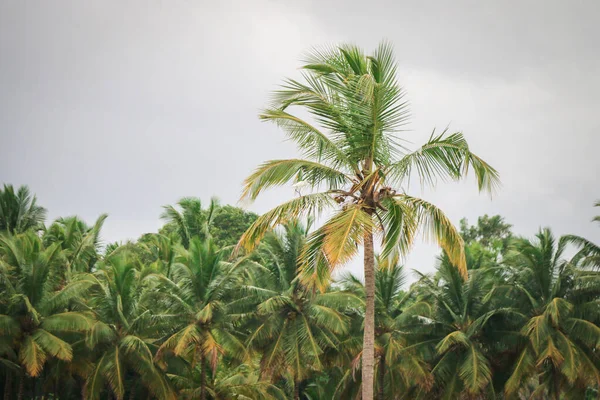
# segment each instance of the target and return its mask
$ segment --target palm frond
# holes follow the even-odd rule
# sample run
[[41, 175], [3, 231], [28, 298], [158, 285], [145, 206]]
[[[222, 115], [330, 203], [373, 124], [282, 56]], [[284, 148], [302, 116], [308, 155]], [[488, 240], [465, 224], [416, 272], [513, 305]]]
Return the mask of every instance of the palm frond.
[[473, 345], [468, 347], [467, 355], [459, 370], [459, 374], [464, 383], [465, 386], [470, 393], [476, 394], [483, 390], [491, 381], [492, 375], [489, 362], [483, 354]]
[[444, 249], [453, 265], [458, 269], [463, 277], [467, 278], [467, 273], [463, 239], [452, 223], [444, 213], [438, 208], [432, 204], [424, 200], [406, 195], [398, 195], [393, 198], [399, 202], [410, 208], [415, 217], [417, 224], [422, 230], [426, 239], [433, 239]]
[[47, 357], [46, 353], [42, 347], [34, 340], [32, 336], [28, 335], [24, 339], [19, 352], [19, 360], [22, 365], [30, 376], [34, 377], [40, 374], [46, 361]]
[[257, 168], [256, 171], [247, 178], [244, 183], [244, 187], [241, 198], [255, 200], [262, 191], [271, 187], [280, 186], [294, 179], [307, 182], [311, 187], [318, 188], [321, 184], [325, 184], [330, 189], [336, 189], [351, 182], [350, 178], [342, 172], [314, 161], [298, 159], [288, 159], [284, 160], [274, 160], [266, 162]]
[[46, 355], [57, 358], [63, 361], [71, 361], [73, 353], [70, 345], [66, 342], [53, 335], [49, 332], [38, 328], [32, 336], [33, 340], [36, 342]]
[[278, 225], [293, 220], [298, 219], [302, 216], [321, 213], [326, 208], [336, 204], [332, 198], [328, 193], [316, 193], [309, 194], [295, 198], [276, 207], [259, 217], [248, 229], [241, 238], [238, 247], [244, 247], [248, 252], [254, 249], [267, 231]]

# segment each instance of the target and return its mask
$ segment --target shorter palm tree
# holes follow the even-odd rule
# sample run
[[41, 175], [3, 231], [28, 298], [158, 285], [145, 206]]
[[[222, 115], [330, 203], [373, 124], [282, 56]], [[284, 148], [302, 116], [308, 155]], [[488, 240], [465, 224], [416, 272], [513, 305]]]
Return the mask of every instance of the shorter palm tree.
[[[206, 390], [212, 400], [218, 400], [255, 399], [257, 400], [286, 399], [285, 393], [270, 382], [261, 380], [255, 368], [249, 366], [245, 364], [234, 366], [218, 367], [216, 372], [214, 381]], [[201, 397], [201, 377], [202, 373], [198, 365], [193, 371], [185, 370], [186, 373], [182, 375], [170, 375], [170, 378], [179, 390], [179, 398], [184, 399], [197, 399]]]
[[[468, 399], [491, 398], [495, 396], [492, 373], [496, 348], [502, 348], [504, 340], [509, 340], [510, 323], [508, 317], [513, 318], [519, 314], [508, 307], [503, 307], [492, 302], [491, 294], [494, 289], [494, 271], [483, 268], [469, 270], [468, 278], [464, 280], [445, 254], [443, 254], [435, 277], [423, 276], [420, 283], [421, 300], [432, 304], [431, 313], [420, 315], [421, 324], [415, 327], [413, 332], [421, 337], [412, 347], [417, 350], [422, 358], [431, 364], [434, 381], [432, 392], [420, 391], [417, 398], [426, 398], [432, 395], [444, 399]], [[500, 333], [491, 328], [491, 324], [496, 318], [500, 320], [499, 324], [505, 327], [506, 332]]]
[[177, 240], [176, 235], [170, 235], [170, 236], [159, 234], [149, 233], [143, 235], [136, 244], [141, 261], [145, 264], [152, 265], [155, 270], [158, 271], [168, 277], [171, 277], [171, 268], [175, 261], [175, 258], [177, 254], [176, 247]]
[[72, 284], [59, 291], [64, 278], [60, 244], [56, 243], [46, 248], [37, 234], [30, 231], [16, 236], [0, 235], [0, 287], [3, 294], [0, 304], [2, 314], [0, 314], [0, 346], [8, 356], [20, 365], [22, 369], [19, 392], [19, 399], [23, 396], [24, 383], [26, 375], [33, 378], [39, 376], [48, 360], [55, 359], [70, 362], [73, 358], [72, 340], [82, 339], [82, 334], [91, 328], [93, 321], [91, 313], [70, 310], [70, 303], [80, 293]]
[[[600, 268], [600, 246], [587, 239], [577, 235], [564, 235], [564, 240], [578, 247], [578, 251], [571, 261], [572, 263], [581, 267], [582, 268]], [[596, 216], [591, 220], [594, 222], [600, 222], [600, 216]], [[598, 201], [593, 205], [596, 207], [600, 207], [600, 201]]]
[[172, 268], [172, 280], [163, 275], [157, 274], [153, 275], [160, 289], [151, 294], [151, 301], [163, 308], [169, 315], [171, 326], [176, 329], [162, 344], [156, 357], [164, 363], [172, 355], [183, 358], [193, 369], [198, 367], [201, 373], [199, 395], [202, 400], [206, 399], [208, 387], [207, 374], [209, 365], [214, 375], [219, 359], [224, 355], [234, 358], [246, 358], [245, 347], [236, 329], [235, 318], [228, 312], [228, 303], [233, 297], [234, 284], [239, 278], [240, 267], [248, 260], [243, 258], [233, 263], [227, 261], [230, 252], [217, 249], [210, 237], [202, 241], [198, 236], [191, 238], [188, 250], [180, 247]]
[[569, 239], [563, 237], [557, 242], [549, 229], [542, 229], [536, 236], [536, 240], [520, 239], [515, 240], [506, 261], [515, 270], [511, 284], [516, 304], [521, 305], [521, 311], [528, 319], [520, 332], [525, 340], [505, 389], [507, 395], [517, 394], [527, 380], [537, 378], [538, 384], [531, 396], [559, 399], [564, 395], [570, 398], [583, 398], [587, 386], [600, 384], [600, 359], [597, 354], [600, 342], [600, 329], [597, 325], [598, 321], [597, 300], [600, 293], [600, 275], [595, 272], [576, 270], [573, 264], [564, 260], [563, 255]]
[[255, 319], [248, 342], [250, 348], [258, 351], [261, 355], [260, 367], [262, 375], [274, 379], [282, 378], [286, 380], [296, 400], [300, 398], [300, 389], [302, 381], [308, 378], [312, 372], [320, 370], [323, 366], [323, 357], [325, 352], [331, 349], [342, 350], [340, 346], [342, 337], [348, 332], [350, 318], [342, 312], [347, 306], [363, 304], [358, 297], [346, 292], [332, 291], [321, 293], [309, 290], [302, 285], [298, 276], [300, 269], [299, 257], [306, 240], [307, 228], [298, 222], [292, 221], [282, 227], [282, 232], [271, 232], [265, 236], [260, 252], [262, 256], [262, 268], [258, 269], [254, 275], [253, 282], [244, 287], [244, 292], [249, 295], [240, 300], [247, 304], [256, 305]]
[[177, 204], [182, 211], [171, 205], [163, 206], [164, 210], [160, 217], [168, 224], [162, 229], [161, 233], [176, 232], [179, 236], [184, 247], [189, 248], [192, 237], [197, 237], [201, 239], [206, 239], [209, 235], [209, 229], [215, 212], [220, 202], [215, 198], [211, 199], [208, 209], [203, 209], [200, 198], [190, 197], [184, 197]]
[[[156, 351], [155, 342], [165, 334], [163, 327], [155, 321], [160, 321], [160, 316], [153, 313], [144, 303], [144, 296], [146, 292], [146, 283], [144, 279], [144, 272], [136, 268], [136, 261], [125, 252], [119, 252], [104, 261], [103, 265], [93, 274], [87, 274], [81, 277], [79, 283], [83, 286], [87, 286], [90, 297], [88, 304], [90, 308], [97, 316], [97, 321], [93, 326], [87, 339], [87, 344], [97, 355], [93, 369], [89, 375], [85, 387], [85, 396], [89, 399], [98, 399], [107, 385], [115, 398], [122, 400], [128, 391], [130, 397], [143, 396], [144, 392], [159, 399], [172, 399], [176, 397], [164, 372], [154, 364], [153, 357]], [[135, 377], [128, 380], [128, 376]]]
[[45, 231], [43, 235], [43, 241], [46, 246], [56, 243], [60, 243], [64, 255], [66, 259], [67, 275], [69, 278], [73, 273], [82, 272], [92, 272], [96, 262], [99, 258], [98, 250], [101, 244], [100, 239], [100, 232], [108, 214], [102, 214], [91, 227], [76, 216], [56, 219]]
[[26, 232], [28, 229], [41, 230], [46, 214], [46, 209], [38, 205], [36, 196], [31, 196], [28, 186], [20, 186], [15, 193], [13, 185], [4, 185], [3, 190], [0, 190], [0, 232], [5, 231], [12, 233], [12, 234]]

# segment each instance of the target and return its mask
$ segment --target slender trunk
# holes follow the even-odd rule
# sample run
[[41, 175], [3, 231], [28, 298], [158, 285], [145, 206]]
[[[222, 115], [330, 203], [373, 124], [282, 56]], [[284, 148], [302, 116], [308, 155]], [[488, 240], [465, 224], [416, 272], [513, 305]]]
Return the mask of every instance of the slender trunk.
[[53, 379], [53, 398], [59, 398], [58, 394], [59, 390], [59, 380], [58, 376]]
[[294, 382], [294, 400], [300, 400], [300, 393], [299, 382], [295, 381]]
[[38, 376], [39, 377], [34, 378], [34, 383], [33, 388], [34, 394], [33, 392], [34, 398], [35, 399], [39, 399], [37, 398], [41, 397], [41, 386], [42, 378]]
[[135, 394], [135, 384], [134, 382], [131, 386], [129, 397], [130, 400], [134, 400], [136, 399]]
[[11, 396], [11, 389], [12, 377], [10, 372], [6, 370], [6, 376], [5, 380], [4, 393], [3, 399], [6, 400], [10, 400]]
[[561, 392], [560, 388], [560, 384], [558, 379], [554, 379], [555, 393], [555, 398], [556, 400], [560, 400], [560, 392]]
[[201, 385], [200, 396], [200, 400], [206, 400], [206, 373], [205, 358], [203, 354], [201, 357], [200, 363], [201, 369]]
[[374, 253], [372, 232], [369, 228], [364, 237], [364, 273], [366, 301], [362, 358], [362, 400], [373, 400], [374, 366], [374, 345], [375, 289]]
[[379, 361], [378, 376], [378, 400], [385, 400], [384, 397], [384, 390], [386, 362], [385, 359], [385, 354], [382, 354]]
[[21, 400], [23, 399], [24, 389], [25, 377], [25, 373], [23, 369], [20, 374], [19, 386], [17, 400]]

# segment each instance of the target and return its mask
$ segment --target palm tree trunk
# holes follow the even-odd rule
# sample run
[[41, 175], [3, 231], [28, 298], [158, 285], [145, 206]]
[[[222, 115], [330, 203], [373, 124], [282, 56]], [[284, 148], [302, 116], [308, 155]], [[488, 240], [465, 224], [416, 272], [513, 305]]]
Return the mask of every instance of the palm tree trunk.
[[375, 282], [374, 259], [373, 236], [371, 229], [368, 229], [364, 236], [364, 270], [366, 303], [362, 358], [362, 400], [373, 400], [374, 366], [374, 340], [375, 296]]
[[130, 400], [135, 400], [135, 381], [131, 386], [129, 397]]
[[300, 395], [299, 382], [295, 381], [294, 382], [294, 400], [300, 400]]
[[41, 397], [41, 385], [42, 377], [39, 376], [33, 379], [33, 391], [34, 399], [38, 399], [38, 397]]
[[12, 377], [10, 372], [8, 371], [6, 371], [6, 375], [4, 389], [4, 394], [3, 399], [6, 400], [10, 400], [11, 394], [11, 389]]
[[206, 373], [205, 358], [203, 354], [201, 357], [200, 363], [201, 371], [201, 385], [200, 396], [200, 400], [206, 400]]
[[21, 400], [23, 399], [24, 389], [25, 377], [25, 373], [23, 369], [20, 374], [19, 386], [17, 400]]
[[380, 358], [378, 372], [378, 400], [385, 400], [384, 397], [384, 390], [386, 361], [385, 360], [385, 354], [382, 354]]

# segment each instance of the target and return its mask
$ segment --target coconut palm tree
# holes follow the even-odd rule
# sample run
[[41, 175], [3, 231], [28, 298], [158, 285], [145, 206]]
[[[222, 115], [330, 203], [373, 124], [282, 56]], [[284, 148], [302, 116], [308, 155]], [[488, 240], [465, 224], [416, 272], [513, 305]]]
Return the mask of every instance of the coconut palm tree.
[[167, 222], [167, 232], [172, 230], [178, 233], [182, 243], [185, 248], [189, 248], [192, 237], [198, 237], [205, 240], [209, 235], [209, 230], [215, 211], [219, 204], [217, 199], [212, 197], [208, 209], [204, 210], [200, 199], [193, 197], [184, 197], [177, 204], [181, 210], [180, 212], [176, 207], [169, 205], [163, 207], [164, 210], [160, 218]]
[[85, 272], [91, 272], [96, 262], [99, 258], [100, 236], [100, 232], [108, 214], [102, 214], [91, 228], [79, 218], [75, 216], [57, 219], [46, 229], [43, 235], [44, 244], [48, 246], [54, 243], [60, 243], [64, 256], [66, 257], [67, 277], [70, 277], [72, 273]]
[[[510, 308], [492, 301], [497, 278], [493, 270], [479, 269], [469, 269], [468, 277], [465, 281], [444, 253], [440, 258], [440, 264], [434, 277], [422, 276], [421, 283], [426, 290], [421, 292], [421, 301], [428, 301], [432, 307], [430, 314], [422, 314], [422, 323], [414, 329], [413, 333], [421, 333], [420, 341], [411, 346], [418, 350], [421, 357], [432, 366], [431, 372], [434, 379], [432, 391], [420, 391], [418, 398], [425, 398], [433, 395], [445, 399], [468, 399], [495, 398], [492, 372], [494, 367], [494, 356], [496, 350], [515, 337], [514, 328], [512, 334], [510, 329], [513, 324], [509, 319], [520, 318], [519, 314]], [[502, 333], [496, 332], [491, 326], [493, 322], [505, 328]]]
[[[375, 292], [374, 265], [374, 236], [381, 237], [382, 253], [384, 257], [396, 249], [402, 254], [407, 253], [420, 227], [445, 249], [455, 265], [465, 272], [465, 264], [461, 237], [450, 221], [439, 208], [428, 202], [407, 193], [409, 179], [414, 176], [424, 184], [433, 184], [438, 179], [460, 179], [471, 169], [475, 172], [480, 190], [491, 190], [498, 184], [498, 176], [495, 170], [471, 152], [462, 133], [433, 133], [428, 141], [416, 151], [410, 152], [400, 144], [400, 130], [408, 121], [409, 114], [403, 91], [396, 80], [396, 66], [391, 45], [383, 43], [371, 56], [354, 46], [346, 45], [330, 49], [316, 50], [309, 54], [303, 67], [303, 81], [287, 80], [281, 90], [275, 93], [273, 106], [261, 113], [260, 118], [277, 124], [298, 147], [304, 158], [267, 161], [245, 180], [242, 199], [253, 200], [266, 189], [292, 182], [306, 184], [313, 192], [296, 197], [259, 217], [243, 236], [240, 243], [249, 250], [256, 246], [266, 231], [274, 226], [305, 215], [334, 209], [333, 216], [311, 235], [303, 255], [303, 282], [322, 290], [326, 287], [329, 273], [325, 265], [335, 267], [348, 261], [357, 254], [359, 246], [364, 246], [364, 265], [366, 296], [365, 326], [362, 359], [363, 400], [371, 400], [373, 396]], [[307, 121], [290, 112], [295, 107], [306, 112], [314, 118]]]
[[510, 377], [506, 383], [506, 395], [514, 395], [521, 389], [522, 383], [532, 378], [537, 379], [538, 384], [532, 396], [559, 399], [563, 394], [569, 398], [583, 398], [586, 387], [600, 384], [600, 359], [597, 354], [600, 341], [598, 298], [600, 294], [600, 274], [596, 272], [577, 270], [573, 264], [562, 259], [569, 239], [561, 238], [557, 241], [549, 229], [542, 229], [536, 236], [535, 240], [519, 239], [514, 241], [505, 262], [515, 270], [511, 284], [514, 290], [512, 295], [517, 305], [521, 305], [521, 311], [528, 318], [521, 331], [524, 341]]
[[274, 379], [283, 378], [291, 388], [294, 400], [300, 399], [300, 385], [314, 372], [322, 369], [324, 361], [323, 357], [325, 352], [331, 349], [341, 350], [340, 345], [342, 337], [348, 332], [349, 318], [342, 312], [346, 307], [362, 303], [357, 297], [349, 293], [338, 291], [332, 291], [321, 293], [309, 290], [301, 284], [298, 275], [300, 266], [299, 257], [306, 240], [307, 228], [297, 221], [289, 221], [281, 230], [268, 233], [264, 238], [259, 252], [262, 256], [262, 268], [258, 269], [251, 283], [242, 287], [249, 296], [243, 296], [238, 302], [254, 307], [256, 319], [250, 329], [251, 334], [248, 340], [248, 346], [262, 354], [260, 365], [262, 375]]
[[14, 234], [24, 232], [29, 229], [38, 230], [42, 228], [46, 214], [46, 210], [37, 204], [36, 196], [32, 197], [27, 186], [22, 186], [15, 192], [13, 186], [4, 184], [3, 190], [0, 190], [0, 231], [7, 231]]
[[143, 302], [146, 292], [145, 271], [136, 267], [136, 260], [125, 252], [120, 252], [104, 260], [97, 272], [81, 276], [77, 282], [87, 288], [86, 297], [89, 297], [87, 304], [96, 315], [97, 321], [93, 326], [86, 341], [89, 348], [97, 354], [94, 367], [87, 378], [84, 391], [86, 399], [98, 399], [107, 386], [118, 400], [122, 400], [127, 392], [132, 399], [143, 395], [145, 390], [151, 395], [159, 399], [172, 399], [176, 397], [165, 374], [154, 362], [153, 357], [157, 347], [154, 343], [165, 335], [166, 329], [155, 321], [161, 318], [149, 308], [154, 305]]
[[166, 364], [171, 355], [181, 357], [194, 368], [198, 367], [201, 372], [199, 394], [201, 400], [206, 399], [208, 387], [207, 374], [209, 366], [214, 375], [220, 358], [224, 356], [241, 359], [247, 356], [246, 349], [238, 334], [235, 318], [229, 314], [228, 305], [242, 268], [247, 259], [243, 258], [233, 263], [227, 261], [231, 251], [217, 249], [210, 237], [204, 240], [196, 236], [191, 238], [189, 249], [179, 248], [172, 270], [172, 280], [161, 274], [152, 275], [161, 290], [154, 291], [150, 298], [153, 303], [162, 307], [169, 315], [169, 322], [172, 334], [162, 344], [155, 358]]
[[136, 244], [136, 249], [140, 256], [140, 259], [143, 263], [154, 266], [155, 269], [168, 277], [171, 277], [171, 268], [175, 261], [175, 258], [177, 254], [176, 248], [176, 244], [178, 241], [177, 235], [172, 235], [168, 236], [152, 233], [147, 233], [140, 237]]
[[[578, 251], [571, 261], [572, 262], [583, 268], [600, 268], [600, 246], [587, 239], [577, 235], [566, 235], [563, 239], [578, 247]], [[592, 222], [600, 222], [600, 216], [595, 216], [592, 220]], [[600, 201], [598, 201], [593, 205], [596, 207], [600, 207]]]
[[[236, 366], [229, 365], [225, 367], [218, 366], [215, 376], [214, 383], [205, 389], [212, 400], [232, 400], [255, 399], [257, 400], [286, 399], [285, 393], [268, 381], [261, 380], [255, 368], [244, 364]], [[170, 377], [179, 390], [179, 398], [186, 399], [196, 399], [200, 397], [201, 391], [201, 377], [202, 373], [197, 365], [197, 368], [182, 375], [170, 375]]]
[[72, 341], [83, 339], [82, 335], [91, 328], [93, 321], [91, 313], [69, 310], [70, 304], [79, 295], [79, 291], [71, 285], [63, 287], [64, 277], [63, 259], [60, 253], [60, 244], [56, 243], [46, 248], [37, 234], [31, 230], [25, 233], [15, 236], [5, 234], [0, 236], [0, 289], [3, 294], [0, 303], [0, 347], [12, 361], [21, 365], [21, 375], [18, 393], [19, 400], [23, 397], [24, 385], [26, 377], [36, 378], [40, 375], [47, 361], [54, 359], [70, 362], [73, 357]]

